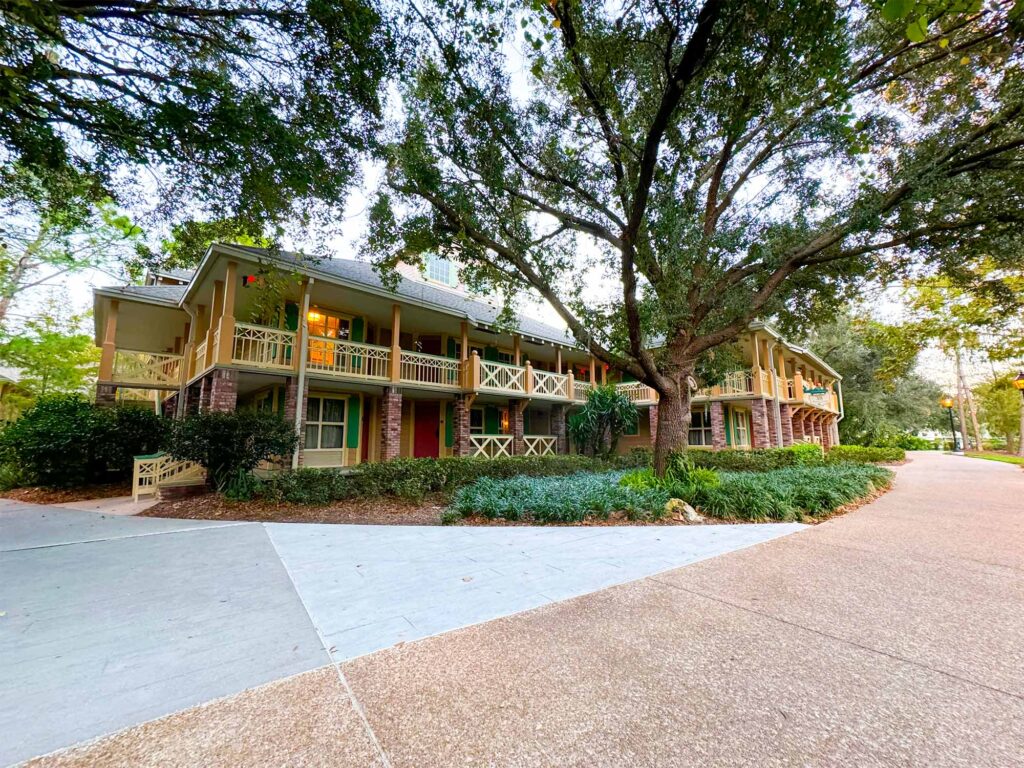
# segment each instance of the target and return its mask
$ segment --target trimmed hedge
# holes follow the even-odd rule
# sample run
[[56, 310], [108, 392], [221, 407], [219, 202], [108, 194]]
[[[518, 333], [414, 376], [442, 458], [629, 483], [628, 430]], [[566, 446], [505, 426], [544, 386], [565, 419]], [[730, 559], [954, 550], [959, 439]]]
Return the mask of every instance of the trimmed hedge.
[[558, 478], [516, 477], [501, 479], [483, 478], [457, 491], [450, 508], [453, 513], [463, 516], [480, 515], [490, 519], [527, 520], [542, 523], [580, 522], [588, 517], [607, 518], [612, 512], [623, 511], [632, 520], [653, 520], [665, 515], [665, 506], [670, 497], [666, 491], [656, 488], [642, 489], [620, 485], [621, 472], [581, 473]]
[[686, 451], [686, 455], [697, 466], [724, 471], [761, 472], [796, 466], [817, 466], [825, 462], [821, 446], [807, 443], [799, 443], [788, 447], [756, 449], [751, 450], [731, 449], [712, 451], [698, 449]]
[[615, 457], [610, 461], [574, 455], [515, 457], [493, 459], [460, 457], [408, 459], [362, 464], [352, 470], [308, 469], [281, 472], [258, 481], [253, 488], [254, 497], [273, 501], [306, 504], [324, 504], [342, 499], [358, 497], [393, 496], [418, 501], [431, 492], [448, 493], [482, 478], [498, 479], [520, 477], [564, 476], [585, 472], [602, 472], [610, 469], [642, 466], [649, 461], [649, 452], [632, 452], [625, 456]]
[[826, 456], [826, 462], [831, 463], [875, 463], [898, 462], [905, 460], [906, 456], [905, 449], [898, 447], [880, 447], [872, 446], [840, 445], [832, 448]]

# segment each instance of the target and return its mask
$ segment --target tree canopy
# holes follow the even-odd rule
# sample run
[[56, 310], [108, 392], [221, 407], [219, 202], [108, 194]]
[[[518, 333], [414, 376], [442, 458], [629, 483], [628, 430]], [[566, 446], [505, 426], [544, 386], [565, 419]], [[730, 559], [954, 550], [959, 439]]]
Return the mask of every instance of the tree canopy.
[[754, 317], [803, 318], [835, 309], [868, 276], [953, 268], [974, 258], [1019, 259], [1021, 210], [1022, 82], [1009, 2], [937, 16], [923, 37], [908, 40], [907, 21], [860, 5], [814, 0], [595, 3], [434, 0], [415, 5], [407, 24], [418, 35], [419, 59], [405, 71], [401, 110], [385, 150], [386, 178], [372, 208], [368, 250], [382, 268], [430, 249], [450, 253], [463, 260], [470, 284], [525, 288], [546, 298], [591, 353], [654, 387], [661, 395], [656, 464], [685, 443], [690, 393], [684, 383], [702, 354], [736, 338]]
[[268, 224], [311, 213], [317, 204], [337, 205], [357, 169], [357, 150], [364, 149], [380, 115], [379, 84], [394, 58], [385, 42], [386, 27], [371, 3], [358, 0], [315, 0], [306, 4], [283, 0], [155, 0], [146, 2], [43, 0], [9, 0], [0, 4], [0, 197], [6, 196], [13, 172], [26, 169], [47, 184], [76, 175], [90, 182], [99, 198], [112, 194], [120, 200], [159, 189], [163, 212], [169, 216], [191, 206], [211, 217], [237, 217], [248, 232], [261, 235]]

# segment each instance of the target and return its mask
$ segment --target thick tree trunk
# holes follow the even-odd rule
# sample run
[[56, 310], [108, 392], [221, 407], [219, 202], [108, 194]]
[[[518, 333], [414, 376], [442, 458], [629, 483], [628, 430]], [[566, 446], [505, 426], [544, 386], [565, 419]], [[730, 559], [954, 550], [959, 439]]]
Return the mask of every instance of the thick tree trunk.
[[956, 356], [957, 362], [957, 373], [960, 387], [963, 391], [966, 402], [968, 412], [971, 418], [972, 429], [974, 440], [976, 450], [982, 450], [982, 443], [979, 423], [977, 417], [977, 410], [973, 398], [972, 393], [968, 385], [963, 371], [962, 358], [962, 354], [958, 347]]
[[691, 394], [684, 375], [681, 379], [682, 386], [667, 387], [660, 395], [658, 403], [658, 415], [657, 432], [654, 448], [654, 470], [657, 476], [662, 476], [666, 468], [669, 455], [674, 452], [685, 450], [688, 444], [688, 434], [691, 417], [690, 412]]

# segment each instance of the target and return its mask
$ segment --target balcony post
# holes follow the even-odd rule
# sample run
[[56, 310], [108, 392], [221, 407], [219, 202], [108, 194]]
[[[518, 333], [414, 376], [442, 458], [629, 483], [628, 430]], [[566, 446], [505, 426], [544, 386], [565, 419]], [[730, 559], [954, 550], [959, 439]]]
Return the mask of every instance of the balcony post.
[[592, 386], [596, 386], [596, 359], [592, 354], [590, 357], [590, 383]]
[[532, 393], [534, 385], [533, 372], [533, 368], [531, 363], [528, 359], [525, 366], [524, 383], [524, 389], [526, 394]]
[[308, 311], [310, 299], [310, 292], [311, 278], [306, 277], [302, 280], [299, 307], [299, 316], [296, 328], [295, 343], [292, 355], [292, 364], [297, 374], [304, 367], [304, 356], [301, 350], [308, 350]]
[[575, 380], [573, 371], [572, 371], [571, 366], [568, 373], [567, 388], [567, 398], [570, 402], [570, 403], [575, 401]]
[[521, 365], [521, 340], [519, 335], [513, 335], [513, 341], [514, 363], [517, 367]]
[[794, 394], [793, 403], [802, 403], [803, 399], [803, 377], [799, 371], [795, 371], [793, 378], [793, 392]]
[[400, 331], [401, 311], [401, 306], [397, 303], [392, 305], [391, 342], [390, 380], [396, 383], [400, 381], [401, 367]]
[[217, 328], [218, 318], [222, 315], [223, 297], [223, 281], [214, 281], [214, 293], [207, 333], [206, 362], [208, 367], [217, 360], [214, 342], [214, 338]]
[[103, 340], [99, 373], [98, 377], [99, 381], [111, 381], [113, 377], [113, 372], [116, 349], [116, 335], [119, 307], [119, 300], [110, 300], [109, 305]]
[[760, 366], [755, 365], [752, 371], [752, 391], [755, 396], [767, 395], [768, 393], [763, 392], [761, 370]]
[[560, 347], [556, 347], [556, 372], [562, 375], [563, 371], [563, 365], [561, 349]]
[[469, 359], [469, 349], [468, 326], [468, 321], [461, 321], [461, 333], [460, 356], [461, 361], [464, 362]]
[[480, 376], [480, 357], [474, 349], [465, 364], [465, 378], [464, 389], [471, 391], [475, 391], [479, 388]]
[[220, 333], [216, 359], [219, 364], [231, 364], [233, 357], [235, 317], [234, 313], [237, 276], [237, 262], [229, 261], [226, 266], [225, 277], [223, 288], [223, 299], [219, 324]]

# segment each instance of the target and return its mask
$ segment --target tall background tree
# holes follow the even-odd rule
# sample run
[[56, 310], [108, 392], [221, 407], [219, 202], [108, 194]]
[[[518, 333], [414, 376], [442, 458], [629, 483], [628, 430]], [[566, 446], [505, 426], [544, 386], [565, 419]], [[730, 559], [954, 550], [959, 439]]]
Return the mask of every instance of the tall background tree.
[[407, 68], [400, 114], [385, 152], [386, 180], [372, 208], [368, 250], [386, 272], [396, 259], [435, 249], [461, 257], [471, 283], [532, 291], [546, 298], [591, 353], [653, 387], [660, 395], [655, 467], [686, 443], [691, 392], [685, 383], [705, 354], [736, 338], [754, 317], [792, 318], [826, 313], [858, 289], [859, 281], [883, 268], [896, 273], [910, 263], [928, 270], [954, 266], [947, 258], [954, 243], [961, 261], [984, 253], [1019, 254], [1021, 206], [1022, 85], [1009, 2], [926, 19], [926, 34], [909, 40], [906, 18], [887, 19], [873, 6], [811, 0], [593, 3], [565, 0], [521, 2], [427, 0], [415, 6], [407, 25], [419, 34], [419, 60]]
[[379, 84], [394, 59], [382, 19], [370, 3], [359, 0], [155, 0], [146, 2], [45, 0], [5, 0], [0, 6], [0, 196], [5, 198], [18, 173], [28, 171], [47, 185], [74, 176], [89, 180], [96, 198], [111, 196], [124, 204], [159, 189], [162, 214], [170, 219], [197, 210], [209, 218], [234, 217], [243, 231], [260, 237], [271, 225], [338, 206], [357, 170], [357, 160], [380, 116]]

